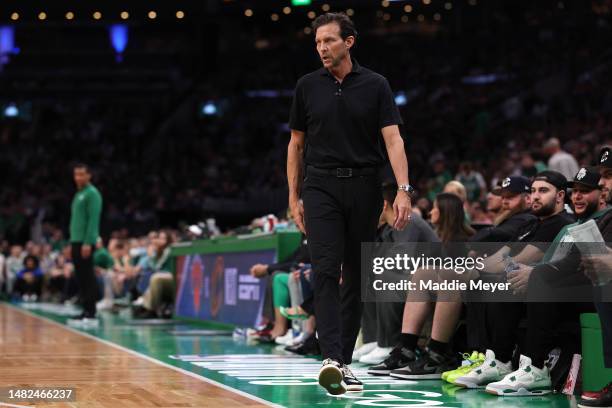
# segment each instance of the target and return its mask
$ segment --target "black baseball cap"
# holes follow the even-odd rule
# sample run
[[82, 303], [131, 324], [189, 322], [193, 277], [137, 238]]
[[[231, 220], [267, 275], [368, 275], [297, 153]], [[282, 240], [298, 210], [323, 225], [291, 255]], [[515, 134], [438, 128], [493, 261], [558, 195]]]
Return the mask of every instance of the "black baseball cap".
[[537, 173], [533, 181], [544, 181], [554, 186], [559, 190], [566, 190], [567, 186], [567, 180], [565, 176], [558, 172], [550, 170], [548, 170]]
[[569, 182], [567, 186], [573, 187], [577, 185], [581, 185], [591, 189], [599, 189], [600, 187], [598, 184], [600, 180], [600, 173], [597, 167], [586, 166], [588, 167], [582, 167], [574, 177], [573, 181]]
[[511, 176], [503, 179], [501, 183], [501, 194], [510, 194], [514, 195], [524, 193], [530, 193], [531, 189], [531, 183], [529, 179], [523, 176]]
[[598, 164], [596, 164], [602, 168], [612, 168], [612, 148], [608, 147], [605, 147], [601, 149], [601, 150], [598, 157]]

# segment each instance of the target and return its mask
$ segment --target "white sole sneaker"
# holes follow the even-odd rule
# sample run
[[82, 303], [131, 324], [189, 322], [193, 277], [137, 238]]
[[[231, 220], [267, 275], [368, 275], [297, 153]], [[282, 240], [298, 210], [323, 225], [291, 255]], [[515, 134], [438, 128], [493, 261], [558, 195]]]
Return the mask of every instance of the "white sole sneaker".
[[347, 385], [346, 388], [347, 388], [347, 392], [359, 392], [363, 391], [363, 385]]
[[517, 396], [515, 397], [524, 396], [538, 396], [550, 394], [552, 390], [535, 390], [531, 391], [526, 389], [522, 387], [515, 391], [505, 391], [493, 388], [487, 387], [485, 390], [487, 393], [498, 396], [510, 397]]
[[342, 371], [337, 367], [333, 365], [326, 365], [320, 369], [318, 379], [319, 385], [326, 389], [329, 394], [334, 395], [338, 395], [343, 394], [347, 392], [347, 385], [344, 383]]

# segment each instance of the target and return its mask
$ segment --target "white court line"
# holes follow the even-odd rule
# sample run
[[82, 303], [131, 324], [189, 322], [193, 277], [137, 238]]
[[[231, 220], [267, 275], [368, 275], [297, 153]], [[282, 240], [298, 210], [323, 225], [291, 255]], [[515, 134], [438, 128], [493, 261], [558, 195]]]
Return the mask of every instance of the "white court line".
[[[120, 350], [154, 363], [176, 371], [206, 383], [211, 384], [233, 393], [270, 407], [280, 408], [284, 408], [282, 405], [276, 404], [253, 395], [239, 390], [200, 375], [155, 359], [151, 357], [103, 339], [98, 338], [90, 334], [75, 329], [42, 316], [39, 316], [31, 312], [6, 303], [1, 304], [20, 312], [42, 320], [74, 333], [78, 334]], [[27, 408], [34, 408], [32, 407], [24, 407]]]
[[10, 404], [8, 403], [0, 402], [0, 407], [18, 408], [35, 408], [35, 407], [19, 405]]

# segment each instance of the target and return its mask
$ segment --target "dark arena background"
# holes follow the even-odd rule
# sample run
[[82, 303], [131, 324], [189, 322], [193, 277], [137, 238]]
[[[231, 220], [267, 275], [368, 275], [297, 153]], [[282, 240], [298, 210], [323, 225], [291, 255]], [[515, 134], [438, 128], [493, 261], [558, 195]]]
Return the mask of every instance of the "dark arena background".
[[[612, 314], [610, 293], [612, 261], [600, 254], [597, 264], [579, 257], [570, 273], [587, 280], [589, 301], [549, 303], [551, 328], [545, 365], [533, 371], [524, 359], [534, 338], [534, 303], [521, 299], [547, 255], [525, 261], [515, 253], [504, 257], [503, 272], [519, 296], [508, 313], [459, 299], [452, 312], [434, 295], [430, 302], [365, 302], [351, 370], [364, 385], [363, 391], [331, 395], [317, 381], [322, 358], [314, 309], [305, 307], [313, 296], [314, 280], [307, 235], [300, 233], [289, 208], [287, 166], [291, 111], [297, 80], [321, 67], [312, 22], [327, 12], [343, 12], [354, 21], [358, 34], [350, 57], [387, 79], [402, 120], [400, 129], [408, 162], [413, 216], [407, 230], [418, 227], [420, 233], [402, 235], [393, 230], [394, 171], [389, 163], [379, 170], [385, 197], [376, 242], [417, 241], [457, 241], [453, 224], [460, 225], [462, 239], [486, 242], [557, 242], [567, 224], [590, 225], [609, 242], [604, 220], [612, 198], [607, 146], [612, 146], [612, 0], [349, 0], [6, 1], [0, 2], [0, 407], [364, 407], [612, 407]], [[538, 181], [565, 193], [557, 204], [568, 221], [554, 226], [539, 208]], [[487, 385], [514, 371], [524, 377], [522, 391], [496, 396]], [[433, 373], [403, 377], [375, 370], [393, 359], [393, 369], [425, 363]], [[462, 377], [500, 362], [510, 364], [487, 381], [471, 388]], [[513, 217], [531, 221], [510, 232], [501, 226]], [[547, 169], [561, 175], [562, 188], [541, 173]], [[512, 273], [529, 268], [518, 290]], [[422, 314], [415, 334], [407, 330], [413, 317]], [[439, 324], [451, 325], [447, 338], [439, 339]], [[506, 338], [507, 358], [496, 346]], [[443, 202], [459, 203], [452, 212]]]

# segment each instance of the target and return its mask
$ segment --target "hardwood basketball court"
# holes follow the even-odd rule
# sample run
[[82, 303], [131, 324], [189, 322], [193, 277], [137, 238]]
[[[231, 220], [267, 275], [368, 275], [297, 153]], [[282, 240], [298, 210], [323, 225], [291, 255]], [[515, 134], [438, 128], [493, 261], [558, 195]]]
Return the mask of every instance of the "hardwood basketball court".
[[560, 395], [514, 398], [499, 398], [477, 390], [467, 390], [438, 380], [408, 381], [368, 375], [366, 366], [353, 364], [353, 371], [364, 382], [365, 390], [359, 393], [348, 393], [338, 397], [329, 396], [317, 385], [317, 375], [320, 365], [318, 359], [291, 355], [277, 346], [251, 344], [242, 339], [233, 339], [230, 332], [204, 333], [202, 325], [177, 319], [160, 325], [138, 324], [120, 315], [102, 313], [99, 329], [77, 330], [65, 326], [66, 317], [57, 311], [58, 306], [41, 304], [15, 305], [0, 303], [0, 388], [75, 388], [77, 400], [70, 402], [49, 402], [17, 401], [0, 398], [0, 407], [84, 407], [88, 408], [151, 407], [304, 407], [323, 406], [327, 408], [376, 406], [381, 407], [529, 407], [568, 408], [576, 405], [575, 399]]

